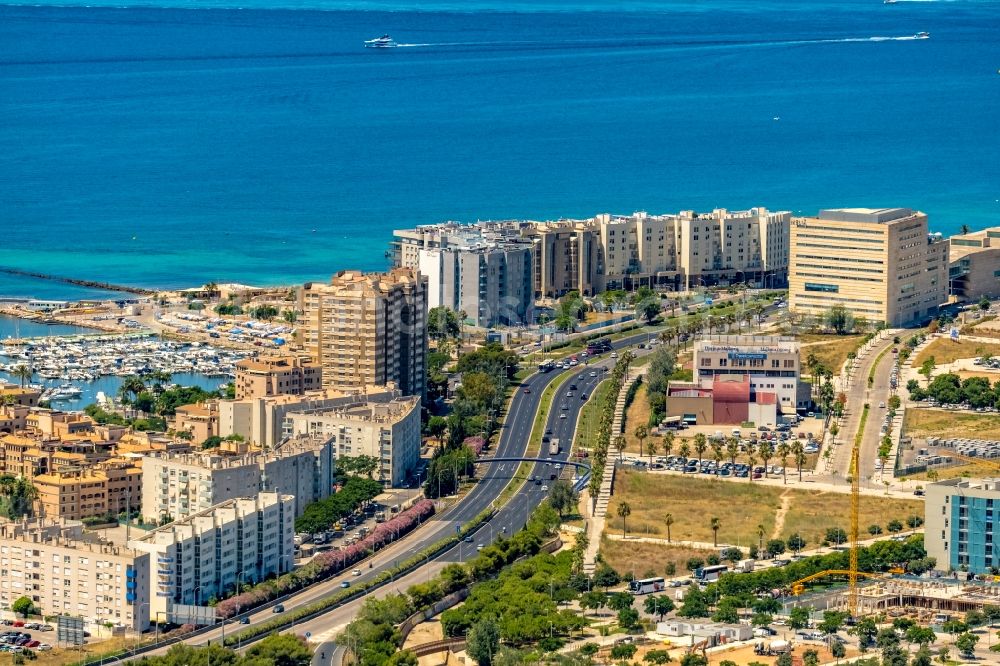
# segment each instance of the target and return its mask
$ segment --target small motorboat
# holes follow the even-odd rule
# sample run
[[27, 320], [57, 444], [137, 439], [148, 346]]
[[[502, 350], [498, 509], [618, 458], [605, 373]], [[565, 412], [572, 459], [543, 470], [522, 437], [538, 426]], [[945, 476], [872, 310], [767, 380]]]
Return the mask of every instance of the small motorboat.
[[396, 47], [397, 43], [387, 34], [385, 34], [381, 37], [365, 41], [363, 45], [367, 48], [389, 48]]
[[915, 34], [913, 38], [920, 39], [928, 39], [930, 36], [929, 32], [922, 31]]

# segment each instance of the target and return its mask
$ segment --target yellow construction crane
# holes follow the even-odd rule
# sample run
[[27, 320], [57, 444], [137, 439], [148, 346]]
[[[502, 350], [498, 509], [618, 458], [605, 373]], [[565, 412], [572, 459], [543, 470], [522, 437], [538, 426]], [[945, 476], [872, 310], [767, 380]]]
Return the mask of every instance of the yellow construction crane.
[[[804, 592], [806, 583], [823, 577], [837, 575], [850, 577], [853, 573], [849, 570], [824, 570], [793, 582], [790, 586], [790, 591], [793, 596], [799, 596]], [[859, 572], [855, 571], [854, 574], [857, 577], [874, 578], [882, 578], [886, 574], [878, 573]]]

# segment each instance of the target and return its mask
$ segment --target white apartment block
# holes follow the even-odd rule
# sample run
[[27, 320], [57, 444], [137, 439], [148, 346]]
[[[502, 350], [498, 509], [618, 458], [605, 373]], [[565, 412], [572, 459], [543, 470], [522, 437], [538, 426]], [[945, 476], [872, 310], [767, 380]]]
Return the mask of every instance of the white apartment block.
[[201, 513], [222, 502], [239, 498], [256, 496], [260, 491], [279, 491], [292, 497], [294, 515], [300, 515], [308, 504], [328, 496], [333, 490], [334, 451], [330, 441], [296, 437], [266, 451], [243, 444], [234, 446], [235, 451], [211, 450], [188, 453], [167, 453], [143, 457], [142, 514], [148, 521], [158, 522], [165, 516], [173, 520], [180, 520]]
[[251, 398], [241, 400], [219, 401], [219, 426], [220, 436], [240, 435], [249, 444], [268, 450], [278, 447], [288, 436], [285, 430], [285, 418], [289, 413], [298, 411], [332, 409], [359, 404], [389, 402], [403, 394], [392, 383], [387, 386], [364, 386], [354, 390], [342, 390], [330, 389], [308, 392], [302, 395], [285, 395]]
[[295, 500], [293, 496], [276, 492], [260, 492], [248, 497], [229, 500], [149, 532], [129, 543], [132, 548], [149, 554], [150, 569], [149, 594], [152, 618], [162, 618], [172, 610], [173, 604], [205, 605], [213, 598], [219, 599], [235, 590], [241, 584], [259, 582], [270, 574], [279, 575], [292, 569], [294, 562], [294, 536]]
[[63, 615], [83, 618], [87, 626], [111, 625], [139, 632], [146, 630], [150, 623], [150, 556], [141, 550], [85, 539], [82, 523], [75, 521], [56, 522], [5, 522], [0, 525], [0, 603], [9, 608], [19, 597], [28, 596], [44, 615]]
[[372, 456], [380, 461], [380, 479], [392, 486], [400, 487], [419, 462], [421, 440], [420, 401], [415, 397], [396, 397], [387, 402], [357, 401], [332, 407], [321, 407], [288, 413], [284, 419], [285, 436], [304, 436], [328, 440], [335, 449], [337, 457], [347, 457], [363, 455]]
[[536, 297], [556, 297], [575, 289], [588, 296], [610, 289], [647, 285], [679, 290], [695, 286], [750, 281], [763, 287], [784, 286], [788, 266], [790, 211], [772, 212], [762, 207], [741, 211], [717, 209], [705, 214], [686, 210], [677, 214], [653, 215], [641, 211], [628, 215], [601, 214], [584, 220], [482, 222], [466, 226], [450, 223], [394, 232], [393, 257], [397, 265], [416, 267], [434, 283], [435, 277], [451, 269], [448, 265], [429, 263], [421, 265], [421, 251], [482, 243], [497, 245], [516, 234], [533, 242], [533, 286]]

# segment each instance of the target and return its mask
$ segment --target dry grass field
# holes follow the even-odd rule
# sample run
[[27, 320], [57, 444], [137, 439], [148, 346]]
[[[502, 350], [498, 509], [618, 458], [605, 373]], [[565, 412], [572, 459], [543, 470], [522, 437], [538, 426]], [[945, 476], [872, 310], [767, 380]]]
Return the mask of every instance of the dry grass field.
[[934, 357], [936, 365], [942, 365], [959, 359], [974, 358], [988, 353], [996, 356], [1000, 355], [1000, 344], [994, 344], [961, 339], [956, 341], [948, 338], [938, 338], [931, 343], [913, 359], [912, 366], [919, 368], [927, 358]]
[[995, 439], [1000, 438], [1000, 414], [990, 413], [973, 413], [938, 409], [915, 408], [906, 410], [904, 418], [904, 431], [906, 435], [915, 437], [942, 436]]
[[805, 362], [810, 353], [815, 355], [819, 361], [836, 374], [846, 360], [850, 352], [855, 351], [861, 346], [863, 335], [842, 335], [806, 334], [798, 337], [801, 344], [800, 355], [803, 366], [803, 374], [807, 374], [805, 367]]
[[[744, 481], [725, 481], [686, 476], [655, 474], [622, 470], [616, 475], [615, 493], [610, 503], [606, 531], [621, 535], [622, 519], [617, 516], [617, 507], [622, 502], [629, 503], [631, 514], [626, 521], [628, 535], [666, 538], [665, 515], [670, 512], [674, 519], [670, 534], [673, 541], [713, 542], [710, 519], [716, 517], [720, 520], [719, 542], [745, 547], [758, 542], [758, 525], [764, 526], [765, 538], [786, 538], [797, 531], [812, 546], [818, 545], [829, 526], [847, 528], [850, 511], [850, 495], [845, 493], [794, 489]], [[903, 521], [911, 515], [923, 515], [923, 502], [919, 500], [903, 500], [863, 495], [860, 507], [860, 523], [864, 529], [871, 524], [883, 525], [894, 518]], [[639, 544], [629, 543], [630, 548]]]

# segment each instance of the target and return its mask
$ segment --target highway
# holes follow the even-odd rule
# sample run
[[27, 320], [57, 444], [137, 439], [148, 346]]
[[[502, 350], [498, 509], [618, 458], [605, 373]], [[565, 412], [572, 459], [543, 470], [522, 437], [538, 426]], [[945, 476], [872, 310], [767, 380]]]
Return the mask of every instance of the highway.
[[[489, 464], [476, 484], [460, 502], [434, 517], [416, 531], [376, 553], [367, 562], [358, 564], [360, 575], [352, 575], [349, 570], [299, 592], [281, 602], [287, 612], [339, 592], [342, 581], [357, 586], [456, 532], [458, 527], [471, 520], [494, 504], [518, 468], [518, 462], [498, 462]], [[566, 370], [532, 375], [523, 381], [514, 394], [495, 449], [491, 453], [491, 457], [504, 458], [524, 457], [544, 388], [568, 372], [573, 375], [553, 399], [547, 426], [562, 443], [560, 452], [552, 459], [564, 462], [568, 457], [575, 425], [583, 404], [581, 393], [589, 395], [614, 363], [613, 359], [605, 358], [591, 365], [580, 365]], [[540, 484], [526, 483], [490, 521], [479, 528], [471, 543], [460, 543], [407, 575], [364, 596], [333, 609], [319, 617], [288, 629], [298, 634], [309, 634], [310, 642], [323, 644], [327, 664], [334, 653], [328, 642], [353, 618], [365, 597], [373, 595], [380, 597], [392, 591], [405, 591], [410, 585], [427, 580], [448, 563], [466, 561], [475, 555], [477, 547], [522, 528], [530, 511], [546, 497], [545, 487], [554, 464], [537, 463], [531, 473], [544, 479]], [[227, 632], [231, 634], [274, 618], [273, 602], [247, 615], [249, 625], [230, 620], [185, 642], [194, 645], [218, 643]], [[648, 340], [652, 334], [643, 332], [615, 341], [612, 347], [622, 349]], [[163, 654], [168, 648], [164, 647], [142, 653], [146, 655]], [[570, 384], [578, 385], [571, 398], [566, 395]]]

